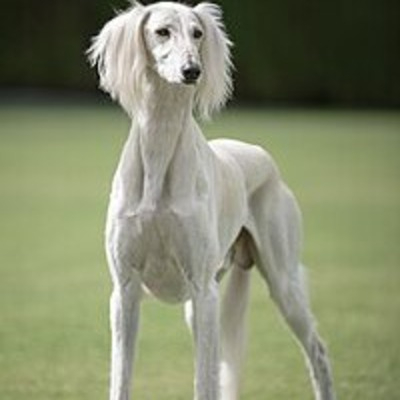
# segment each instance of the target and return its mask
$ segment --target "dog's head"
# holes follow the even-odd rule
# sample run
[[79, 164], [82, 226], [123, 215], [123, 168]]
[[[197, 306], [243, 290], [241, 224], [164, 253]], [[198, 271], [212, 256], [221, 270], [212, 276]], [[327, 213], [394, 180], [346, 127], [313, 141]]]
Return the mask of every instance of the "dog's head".
[[147, 6], [136, 3], [128, 10], [118, 15], [106, 24], [98, 36], [94, 38], [92, 45], [88, 51], [92, 66], [97, 64], [100, 77], [100, 86], [119, 102], [130, 115], [140, 106], [150, 74], [156, 74], [171, 85], [189, 85], [193, 88], [196, 108], [201, 116], [206, 117], [223, 106], [230, 94], [232, 88], [231, 75], [230, 42], [225, 32], [221, 17], [221, 11], [218, 6], [208, 3], [202, 3], [193, 8], [181, 4], [169, 2], [162, 2]]

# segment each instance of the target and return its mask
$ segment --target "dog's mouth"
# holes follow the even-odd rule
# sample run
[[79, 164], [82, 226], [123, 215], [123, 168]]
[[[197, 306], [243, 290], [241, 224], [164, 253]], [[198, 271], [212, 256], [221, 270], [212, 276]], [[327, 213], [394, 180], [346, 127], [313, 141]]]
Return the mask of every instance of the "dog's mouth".
[[188, 85], [196, 85], [198, 81], [198, 79], [183, 79], [183, 84]]

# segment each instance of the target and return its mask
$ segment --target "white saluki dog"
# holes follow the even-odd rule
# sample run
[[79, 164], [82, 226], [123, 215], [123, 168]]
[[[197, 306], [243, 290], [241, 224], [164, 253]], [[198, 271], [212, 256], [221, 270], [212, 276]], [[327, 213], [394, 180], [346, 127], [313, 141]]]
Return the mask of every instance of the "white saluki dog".
[[[107, 220], [106, 239], [107, 255], [114, 287], [111, 300], [112, 351], [111, 400], [128, 400], [130, 392], [134, 346], [138, 330], [140, 301], [144, 290], [169, 303], [185, 302], [186, 318], [193, 332], [195, 347], [195, 399], [200, 400], [235, 400], [239, 398], [239, 375], [243, 352], [245, 312], [248, 298], [250, 268], [254, 263], [268, 285], [272, 297], [303, 349], [310, 369], [316, 400], [331, 400], [335, 399], [327, 353], [317, 333], [304, 288], [299, 261], [300, 235], [300, 216], [294, 197], [281, 179], [277, 168], [270, 156], [260, 147], [231, 140], [206, 141], [193, 117], [193, 112], [204, 118], [223, 106], [231, 92], [231, 77], [230, 42], [225, 33], [219, 7], [208, 3], [202, 3], [193, 8], [172, 2], [164, 2], [146, 6], [137, 3], [108, 22], [94, 40], [89, 52], [91, 62], [98, 65], [101, 87], [120, 103], [134, 121], [114, 178]], [[218, 282], [226, 271], [230, 276], [220, 313]]]

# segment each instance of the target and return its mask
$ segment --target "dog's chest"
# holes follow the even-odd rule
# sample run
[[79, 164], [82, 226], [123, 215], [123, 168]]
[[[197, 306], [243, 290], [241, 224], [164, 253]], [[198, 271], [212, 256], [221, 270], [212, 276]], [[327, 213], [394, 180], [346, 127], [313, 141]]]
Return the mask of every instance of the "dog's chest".
[[203, 264], [209, 252], [209, 246], [206, 234], [202, 234], [204, 223], [194, 214], [181, 215], [169, 209], [153, 212], [143, 212], [130, 216], [118, 221], [118, 227], [113, 229], [109, 240], [114, 243], [113, 248], [117, 250], [117, 256], [122, 262], [125, 268], [134, 268], [139, 274], [145, 289], [157, 298], [163, 301], [172, 303], [185, 301], [189, 296], [189, 291], [193, 276], [194, 270]]

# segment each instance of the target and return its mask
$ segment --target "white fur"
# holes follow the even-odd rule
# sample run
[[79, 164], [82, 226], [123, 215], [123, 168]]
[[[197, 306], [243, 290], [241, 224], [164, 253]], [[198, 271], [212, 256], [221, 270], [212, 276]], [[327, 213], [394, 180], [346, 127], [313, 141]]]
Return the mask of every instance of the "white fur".
[[[231, 93], [231, 77], [230, 44], [223, 27], [220, 9], [215, 5], [204, 3], [192, 8], [179, 4], [166, 2], [147, 6], [136, 4], [107, 23], [89, 50], [91, 62], [98, 65], [101, 86], [135, 119], [114, 178], [107, 220], [106, 239], [107, 256], [114, 286], [111, 302], [112, 358], [110, 400], [129, 400], [130, 392], [134, 346], [139, 323], [140, 304], [143, 288], [164, 302], [186, 302], [186, 319], [194, 334], [196, 363], [195, 398], [199, 400], [237, 400], [239, 396], [239, 376], [245, 341], [244, 325], [249, 288], [250, 267], [255, 264], [268, 285], [272, 297], [303, 349], [310, 368], [316, 400], [334, 400], [334, 395], [328, 358], [316, 331], [302, 280], [299, 262], [300, 240], [300, 216], [294, 197], [282, 181], [276, 165], [268, 154], [259, 147], [232, 140], [218, 140], [207, 143], [193, 117], [194, 110], [204, 117], [221, 108]], [[218, 282], [226, 272], [230, 275], [220, 314]], [[199, 67], [201, 76], [189, 83], [183, 72], [187, 65]]]

